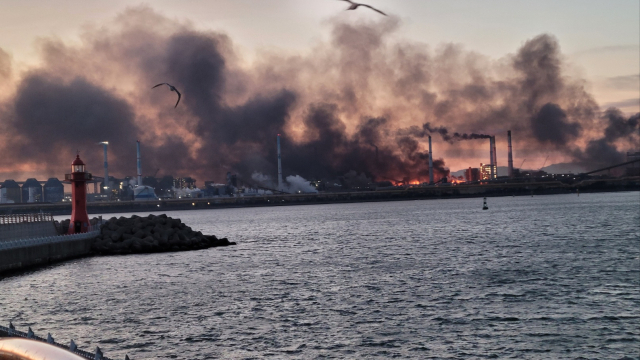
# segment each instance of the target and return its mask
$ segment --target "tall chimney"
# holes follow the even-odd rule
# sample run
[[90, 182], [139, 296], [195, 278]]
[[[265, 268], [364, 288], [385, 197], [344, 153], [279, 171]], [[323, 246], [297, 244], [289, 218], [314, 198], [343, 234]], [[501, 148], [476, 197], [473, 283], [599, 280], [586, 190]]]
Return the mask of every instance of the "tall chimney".
[[102, 141], [104, 142], [99, 143], [103, 145], [104, 155], [104, 187], [105, 188], [101, 189], [101, 193], [108, 193], [109, 187], [108, 165], [107, 155], [108, 151], [108, 141]]
[[509, 129], [508, 134], [508, 174], [509, 178], [513, 178], [513, 166], [512, 147], [511, 132]]
[[493, 143], [493, 158], [492, 162], [494, 167], [495, 167], [495, 177], [493, 178], [497, 178], [498, 174], [497, 173], [498, 164], [497, 163], [497, 158], [496, 143], [495, 136], [492, 137]]
[[494, 144], [495, 140], [493, 136], [490, 136], [490, 180], [494, 179]]
[[430, 135], [429, 138], [429, 180], [429, 184], [433, 184], [434, 182], [433, 166], [432, 151], [432, 140]]
[[278, 190], [282, 191], [283, 187], [282, 171], [281, 162], [280, 138], [280, 133], [277, 136], [277, 147], [278, 167]]
[[137, 170], [138, 186], [142, 186], [142, 182], [141, 165], [140, 145], [140, 144], [139, 140], [136, 141], [137, 145]]

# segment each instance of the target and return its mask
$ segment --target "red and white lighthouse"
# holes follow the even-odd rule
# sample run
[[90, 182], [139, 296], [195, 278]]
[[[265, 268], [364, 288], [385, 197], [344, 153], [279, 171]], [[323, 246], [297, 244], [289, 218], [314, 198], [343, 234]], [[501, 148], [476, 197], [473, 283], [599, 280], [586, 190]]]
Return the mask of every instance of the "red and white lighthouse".
[[89, 223], [89, 219], [86, 206], [86, 182], [92, 179], [92, 174], [85, 172], [85, 165], [78, 155], [72, 164], [72, 174], [65, 174], [65, 180], [71, 182], [72, 186], [72, 213], [69, 227], [68, 234], [83, 233], [88, 231]]

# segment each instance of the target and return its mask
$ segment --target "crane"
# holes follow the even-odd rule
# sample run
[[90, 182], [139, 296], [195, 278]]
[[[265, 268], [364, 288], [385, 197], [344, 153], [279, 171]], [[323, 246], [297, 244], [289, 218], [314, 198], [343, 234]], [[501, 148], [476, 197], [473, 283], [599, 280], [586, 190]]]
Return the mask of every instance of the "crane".
[[519, 165], [519, 169], [522, 169], [522, 167], [525, 161], [526, 161], [526, 157], [525, 160], [524, 158], [520, 166]]
[[546, 165], [546, 163], [549, 157], [549, 155], [546, 155], [548, 156], [544, 159], [546, 160], [544, 161], [542, 166], [539, 170], [539, 171], [543, 169], [542, 168]]

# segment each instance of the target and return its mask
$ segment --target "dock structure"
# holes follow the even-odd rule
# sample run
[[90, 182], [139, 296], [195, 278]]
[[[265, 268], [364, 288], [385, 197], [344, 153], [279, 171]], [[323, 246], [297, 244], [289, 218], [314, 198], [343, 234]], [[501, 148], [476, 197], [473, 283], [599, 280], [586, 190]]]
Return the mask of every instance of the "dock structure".
[[0, 216], [0, 277], [5, 272], [18, 270], [33, 266], [46, 265], [55, 262], [83, 256], [91, 254], [91, 247], [96, 236], [100, 234], [101, 219], [86, 227], [87, 232], [72, 234], [66, 234], [61, 227], [56, 225], [51, 214], [13, 214], [15, 215]]
[[[8, 327], [0, 326], [0, 341], [4, 338], [16, 338], [29, 339], [42, 342], [62, 349], [88, 360], [112, 360], [112, 359], [105, 357], [99, 347], [97, 347], [94, 353], [82, 350], [77, 347], [73, 339], [71, 339], [69, 345], [66, 345], [56, 342], [51, 334], [47, 334], [47, 338], [45, 338], [35, 335], [31, 328], [29, 327], [26, 333], [15, 329], [14, 325], [10, 322]], [[128, 355], [125, 355], [125, 359], [129, 359]]]

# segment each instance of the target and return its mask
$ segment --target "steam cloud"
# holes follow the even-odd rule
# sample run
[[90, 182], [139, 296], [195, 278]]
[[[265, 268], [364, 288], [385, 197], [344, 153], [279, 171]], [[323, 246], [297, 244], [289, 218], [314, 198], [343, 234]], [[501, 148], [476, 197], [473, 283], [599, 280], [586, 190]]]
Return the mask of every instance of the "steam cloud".
[[[629, 119], [613, 108], [600, 117], [598, 106], [585, 89], [582, 81], [564, 75], [559, 45], [553, 37], [545, 34], [526, 41], [516, 54], [495, 62], [450, 44], [431, 51], [421, 44], [390, 40], [399, 25], [397, 18], [389, 17], [374, 23], [333, 23], [330, 40], [316, 46], [310, 54], [294, 56], [263, 53], [250, 65], [245, 65], [229, 37], [219, 33], [195, 30], [189, 25], [171, 20], [144, 6], [125, 10], [113, 23], [98, 30], [87, 30], [82, 36], [82, 45], [70, 46], [53, 39], [41, 42], [42, 64], [12, 78], [10, 57], [0, 49], [0, 79], [10, 79], [12, 96], [0, 101], [0, 174], [14, 178], [25, 172], [39, 172], [43, 177], [60, 176], [78, 149], [92, 172], [99, 172], [102, 153], [96, 142], [109, 140], [110, 172], [116, 176], [135, 175], [135, 139], [142, 140], [143, 171], [195, 177], [202, 180], [223, 180], [228, 170], [237, 173], [241, 179], [250, 179], [252, 173], [276, 174], [275, 134], [281, 133], [284, 176], [292, 174], [309, 179], [339, 179], [353, 184], [370, 181], [426, 181], [428, 177], [428, 154], [424, 136], [437, 133], [444, 141], [434, 162], [436, 178], [450, 174], [443, 159], [447, 153], [455, 153], [458, 140], [484, 138], [509, 129], [518, 135], [518, 146], [523, 153], [554, 152], [573, 161], [613, 163], [638, 143], [638, 114]], [[151, 86], [160, 82], [172, 83], [183, 93], [181, 104], [174, 110], [175, 93], [149, 90]]]
[[[287, 176], [285, 180], [286, 180], [283, 191], [290, 193], [296, 193], [300, 192], [305, 193], [318, 193], [317, 189], [311, 185], [309, 181], [298, 175], [294, 176]], [[272, 189], [278, 189], [277, 184], [267, 175], [258, 172], [254, 172], [251, 177], [252, 180], [257, 183], [261, 186]]]

